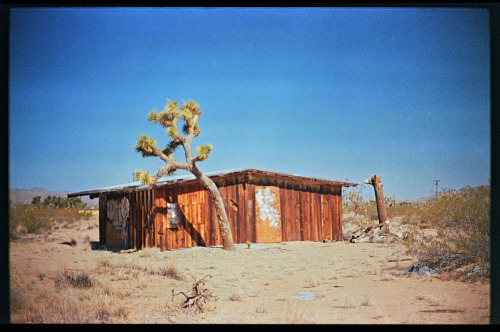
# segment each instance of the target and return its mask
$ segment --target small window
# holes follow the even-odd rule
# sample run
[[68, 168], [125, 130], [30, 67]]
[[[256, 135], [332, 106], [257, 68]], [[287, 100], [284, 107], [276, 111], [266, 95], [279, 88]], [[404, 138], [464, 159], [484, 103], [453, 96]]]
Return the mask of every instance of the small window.
[[177, 228], [182, 225], [181, 224], [182, 220], [182, 215], [181, 210], [178, 203], [167, 203], [167, 228]]

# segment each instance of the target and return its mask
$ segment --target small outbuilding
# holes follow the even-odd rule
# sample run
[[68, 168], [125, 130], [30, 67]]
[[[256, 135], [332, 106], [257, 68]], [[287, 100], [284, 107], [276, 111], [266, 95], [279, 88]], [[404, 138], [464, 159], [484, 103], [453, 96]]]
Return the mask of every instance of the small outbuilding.
[[[342, 188], [356, 186], [357, 184], [266, 171], [255, 169], [245, 169], [207, 174], [217, 185], [224, 202], [232, 233], [234, 243], [269, 243], [287, 241], [305, 241], [342, 240]], [[162, 177], [155, 186], [145, 186], [138, 182], [117, 186], [67, 194], [68, 197], [87, 196], [91, 198], [99, 197], [99, 244], [109, 249], [141, 249], [145, 247], [158, 247], [163, 250], [200, 246], [222, 245], [215, 210], [208, 192], [199, 181], [192, 175]]]

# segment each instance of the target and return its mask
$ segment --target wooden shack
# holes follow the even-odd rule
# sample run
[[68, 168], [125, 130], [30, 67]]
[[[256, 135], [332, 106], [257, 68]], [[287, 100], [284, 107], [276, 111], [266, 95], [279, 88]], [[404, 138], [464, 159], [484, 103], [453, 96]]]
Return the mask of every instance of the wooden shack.
[[[252, 169], [246, 169], [207, 174], [217, 185], [223, 198], [233, 237], [234, 243], [269, 243], [287, 241], [307, 241], [342, 240], [342, 187], [357, 186], [353, 183], [327, 180]], [[99, 197], [99, 243], [109, 249], [140, 249], [146, 247], [158, 247], [162, 250], [200, 246], [222, 245], [216, 214], [208, 192], [194, 176], [163, 177], [155, 187], [143, 186], [138, 182], [119, 186], [68, 194], [68, 197], [82, 196]]]

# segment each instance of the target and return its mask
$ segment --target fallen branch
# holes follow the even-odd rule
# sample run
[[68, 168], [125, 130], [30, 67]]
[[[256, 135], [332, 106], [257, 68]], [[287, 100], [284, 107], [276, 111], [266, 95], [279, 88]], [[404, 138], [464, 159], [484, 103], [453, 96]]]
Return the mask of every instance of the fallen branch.
[[212, 293], [206, 289], [199, 289], [200, 285], [205, 285], [204, 279], [208, 277], [211, 278], [213, 277], [211, 275], [207, 275], [201, 279], [196, 282], [193, 286], [191, 291], [192, 295], [188, 295], [183, 292], [175, 293], [173, 288], [172, 291], [172, 297], [182, 294], [185, 298], [183, 305], [182, 303], [182, 308], [190, 308], [195, 307], [195, 312], [203, 312], [203, 306], [209, 299], [213, 297]]

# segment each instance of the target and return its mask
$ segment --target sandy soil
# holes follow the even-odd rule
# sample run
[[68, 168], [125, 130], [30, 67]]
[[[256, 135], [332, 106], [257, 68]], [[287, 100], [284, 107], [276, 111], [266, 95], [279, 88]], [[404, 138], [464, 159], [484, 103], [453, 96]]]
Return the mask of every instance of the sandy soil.
[[[64, 271], [85, 271], [105, 293], [94, 291], [100, 302], [89, 304], [93, 296], [84, 296], [66, 292], [64, 297], [79, 296], [80, 301], [86, 301], [87, 311], [97, 310], [91, 306], [107, 306], [109, 313], [99, 319], [105, 323], [205, 323], [340, 324], [489, 324], [490, 286], [488, 282], [465, 282], [441, 279], [437, 276], [398, 275], [393, 272], [410, 269], [414, 259], [405, 255], [403, 247], [397, 244], [296, 242], [265, 244], [238, 244], [236, 251], [230, 252], [217, 247], [208, 248], [202, 247], [175, 250], [162, 252], [153, 248], [132, 252], [128, 251], [116, 252], [92, 249], [90, 241], [98, 241], [97, 217], [66, 227], [60, 227], [47, 234], [29, 235], [22, 241], [10, 243], [11, 286], [15, 294], [36, 294], [44, 291], [58, 294], [54, 281]], [[204, 304], [190, 310], [180, 308], [185, 298], [182, 294], [172, 296], [172, 292], [190, 295], [194, 284], [202, 279], [205, 283], [199, 285], [199, 290], [206, 290], [207, 298]], [[34, 318], [24, 308], [10, 315], [12, 323], [30, 323]], [[38, 301], [44, 296], [31, 295], [32, 307]], [[42, 322], [51, 322], [51, 315], [39, 315]], [[74, 239], [77, 245], [63, 244]], [[69, 318], [58, 318], [67, 323]]]

